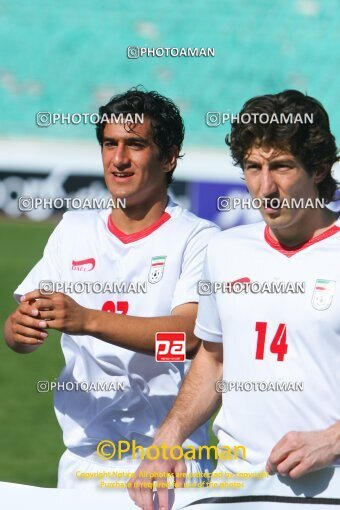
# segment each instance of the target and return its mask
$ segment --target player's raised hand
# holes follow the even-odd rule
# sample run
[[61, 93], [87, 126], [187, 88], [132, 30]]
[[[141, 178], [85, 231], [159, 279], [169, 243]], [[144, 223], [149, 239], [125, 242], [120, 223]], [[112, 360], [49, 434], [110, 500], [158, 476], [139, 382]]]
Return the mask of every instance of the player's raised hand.
[[70, 297], [62, 293], [56, 292], [46, 295], [39, 290], [35, 290], [22, 296], [21, 299], [22, 303], [29, 301], [35, 300], [34, 307], [38, 310], [40, 327], [45, 327], [58, 330], [65, 333], [78, 335], [85, 334], [85, 326], [88, 310], [77, 303]]
[[42, 344], [48, 335], [46, 330], [47, 324], [39, 318], [39, 311], [36, 307], [34, 300], [28, 300], [21, 303], [12, 315], [11, 314], [6, 324], [10, 331], [9, 339], [16, 344], [36, 346]]
[[158, 509], [162, 510], [169, 510], [168, 497], [168, 475], [174, 475], [174, 488], [182, 488], [184, 485], [185, 476], [187, 469], [184, 460], [164, 459], [150, 460], [144, 459], [136, 471], [134, 476], [129, 480], [131, 486], [128, 490], [131, 498], [140, 509], [145, 510], [154, 510], [153, 494], [153, 482], [157, 482]]
[[339, 449], [340, 439], [339, 423], [336, 425], [320, 431], [296, 432], [290, 432], [284, 435], [282, 439], [274, 446], [267, 461], [266, 469], [269, 474], [278, 474], [296, 479], [310, 472], [324, 468], [332, 464], [336, 459], [336, 454]]

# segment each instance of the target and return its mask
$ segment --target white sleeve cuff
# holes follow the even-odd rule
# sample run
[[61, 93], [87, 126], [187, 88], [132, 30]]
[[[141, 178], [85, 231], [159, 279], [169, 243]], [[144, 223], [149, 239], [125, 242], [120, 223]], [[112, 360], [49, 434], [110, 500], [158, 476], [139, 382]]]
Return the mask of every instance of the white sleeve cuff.
[[194, 332], [195, 336], [204, 341], [208, 341], [212, 342], [221, 343], [223, 342], [223, 337], [221, 332], [208, 330], [199, 324], [196, 319], [196, 322]]

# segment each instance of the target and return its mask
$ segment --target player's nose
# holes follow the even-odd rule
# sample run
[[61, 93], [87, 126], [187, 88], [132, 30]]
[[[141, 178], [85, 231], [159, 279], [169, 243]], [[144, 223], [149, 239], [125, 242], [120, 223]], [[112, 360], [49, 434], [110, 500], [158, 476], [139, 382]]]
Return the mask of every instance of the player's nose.
[[125, 146], [121, 144], [118, 144], [114, 152], [113, 160], [112, 161], [115, 168], [120, 169], [120, 170], [129, 166], [130, 164], [130, 160], [128, 154], [128, 152]]
[[261, 172], [260, 183], [259, 196], [264, 197], [265, 197], [272, 194], [277, 192], [278, 188], [274, 178], [273, 176], [273, 172], [272, 172], [267, 168], [263, 168]]

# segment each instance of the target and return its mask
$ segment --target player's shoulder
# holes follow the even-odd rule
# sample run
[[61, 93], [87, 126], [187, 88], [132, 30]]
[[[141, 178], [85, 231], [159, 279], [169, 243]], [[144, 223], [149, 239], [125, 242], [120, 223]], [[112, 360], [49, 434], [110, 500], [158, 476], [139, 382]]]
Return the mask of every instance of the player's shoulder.
[[215, 252], [219, 249], [228, 244], [229, 246], [233, 245], [235, 247], [242, 246], [246, 243], [249, 247], [249, 243], [260, 240], [264, 238], [265, 222], [261, 221], [255, 223], [233, 227], [223, 231], [218, 232], [211, 240], [209, 243], [208, 248], [210, 252]]
[[166, 210], [170, 215], [173, 221], [176, 226], [176, 230], [180, 229], [184, 232], [188, 234], [195, 234], [201, 231], [208, 230], [211, 234], [215, 234], [221, 230], [216, 224], [209, 220], [202, 218], [191, 212], [187, 209], [176, 203], [170, 198]]

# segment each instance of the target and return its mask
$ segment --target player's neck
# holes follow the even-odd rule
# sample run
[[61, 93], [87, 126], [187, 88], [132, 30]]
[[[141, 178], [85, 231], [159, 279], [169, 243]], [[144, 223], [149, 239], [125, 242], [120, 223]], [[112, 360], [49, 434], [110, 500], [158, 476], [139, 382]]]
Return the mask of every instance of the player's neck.
[[296, 246], [318, 236], [334, 225], [340, 215], [326, 208], [324, 209], [317, 209], [310, 211], [310, 213], [299, 222], [289, 227], [282, 229], [275, 229], [275, 227], [270, 227], [270, 233], [273, 238], [281, 243], [282, 245], [291, 247]]
[[141, 204], [131, 205], [127, 203], [127, 207], [123, 209], [119, 208], [112, 210], [111, 216], [113, 223], [117, 229], [127, 234], [132, 234], [148, 228], [160, 219], [166, 208], [168, 199], [166, 192], [161, 198], [158, 195], [157, 199], [153, 197]]

